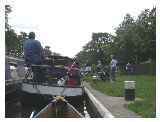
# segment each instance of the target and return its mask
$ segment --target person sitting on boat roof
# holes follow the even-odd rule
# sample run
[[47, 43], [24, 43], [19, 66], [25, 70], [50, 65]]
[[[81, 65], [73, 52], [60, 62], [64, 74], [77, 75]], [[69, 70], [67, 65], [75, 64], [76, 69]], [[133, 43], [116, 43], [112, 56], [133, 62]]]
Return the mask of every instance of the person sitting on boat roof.
[[67, 70], [69, 78], [68, 83], [68, 85], [80, 85], [80, 67], [78, 61], [74, 58], [72, 61], [72, 63], [68, 65], [67, 69], [68, 71]]

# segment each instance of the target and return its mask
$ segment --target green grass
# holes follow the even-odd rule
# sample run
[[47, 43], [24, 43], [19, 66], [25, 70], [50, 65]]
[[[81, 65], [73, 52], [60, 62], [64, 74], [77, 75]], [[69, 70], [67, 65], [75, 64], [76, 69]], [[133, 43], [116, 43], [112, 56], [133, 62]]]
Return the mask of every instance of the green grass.
[[105, 94], [112, 96], [118, 96], [116, 97], [123, 96], [124, 96], [124, 81], [128, 80], [132, 80], [136, 81], [136, 97], [142, 98], [142, 100], [140, 101], [135, 101], [135, 102], [128, 105], [128, 108], [133, 111], [137, 113], [143, 117], [150, 117], [148, 118], [156, 117], [156, 78], [155, 76], [143, 75], [136, 75], [128, 76], [124, 75], [122, 76], [118, 76], [116, 82], [111, 84], [112, 83], [100, 81], [91, 80], [93, 79], [89, 76], [85, 77], [84, 80], [88, 82], [90, 82], [91, 86], [96, 89], [100, 91]]

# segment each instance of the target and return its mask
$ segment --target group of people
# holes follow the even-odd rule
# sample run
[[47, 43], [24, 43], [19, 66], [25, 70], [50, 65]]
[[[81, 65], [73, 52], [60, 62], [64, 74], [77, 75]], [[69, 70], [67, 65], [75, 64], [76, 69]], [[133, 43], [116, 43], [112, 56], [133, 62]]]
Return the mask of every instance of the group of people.
[[[111, 54], [111, 61], [109, 67], [108, 65], [109, 69], [109, 71], [108, 69], [106, 74], [109, 78], [111, 82], [117, 81], [116, 80], [116, 71], [118, 70], [117, 66], [118, 62], [113, 54], [112, 56]], [[130, 75], [131, 74], [133, 73], [133, 67], [131, 63], [129, 62], [128, 62], [125, 67], [125, 69], [126, 73]], [[97, 72], [99, 72], [103, 70], [104, 68], [104, 67], [101, 62], [102, 61], [98, 60], [97, 68]]]
[[[39, 66], [44, 64], [44, 56], [43, 49], [40, 42], [37, 40], [35, 40], [35, 34], [34, 32], [30, 32], [28, 36], [28, 38], [24, 43], [24, 55], [25, 63], [27, 67], [31, 67], [35, 77], [37, 78], [32, 78], [36, 81], [37, 80], [41, 80], [41, 81], [45, 80], [43, 76], [45, 75], [41, 68], [42, 67], [32, 67], [35, 66]], [[79, 85], [80, 83], [80, 68], [77, 60], [73, 59], [72, 62], [71, 62], [64, 68], [67, 70], [67, 74], [69, 78], [68, 80], [68, 84], [71, 85]], [[48, 51], [49, 52], [45, 51], [48, 52], [44, 55], [50, 55], [50, 52]], [[46, 47], [46, 50], [49, 50], [49, 47]]]
[[[35, 40], [35, 34], [34, 32], [30, 32], [28, 36], [28, 38], [24, 43], [24, 56], [25, 62], [28, 67], [34, 64], [36, 65], [40, 65], [43, 64], [44, 57], [43, 54], [43, 49], [40, 42], [37, 40]], [[76, 60], [73, 60], [67, 67], [66, 69], [69, 76], [71, 77], [70, 82], [72, 84], [74, 84], [73, 78], [74, 80], [75, 78], [78, 82], [79, 85], [80, 81], [80, 69], [79, 65]], [[111, 55], [111, 61], [109, 67], [110, 69], [108, 75], [111, 82], [115, 81], [116, 79], [116, 75], [117, 65], [118, 61], [116, 60], [114, 55]], [[99, 59], [97, 66], [97, 72], [102, 71], [100, 70], [104, 68], [103, 67], [101, 62]], [[126, 70], [127, 72], [131, 72], [131, 65], [129, 62], [126, 66]], [[91, 71], [91, 67], [87, 66], [86, 67], [86, 68], [88, 72]], [[50, 47], [46, 47], [47, 50]], [[41, 71], [37, 71], [35, 72], [39, 72]], [[50, 52], [49, 53], [50, 55]], [[48, 53], [47, 54], [48, 56]]]
[[103, 66], [100, 60], [98, 60], [97, 68], [97, 72], [99, 72], [103, 71], [103, 69], [107, 68], [105, 72], [107, 72], [105, 74], [109, 79], [111, 82], [116, 81], [116, 77], [117, 65], [118, 61], [116, 60], [114, 55], [111, 55], [111, 61], [109, 66]]
[[[111, 73], [107, 74], [109, 77], [111, 82], [116, 81], [116, 72], [118, 68], [117, 67], [118, 62], [113, 54], [112, 56], [111, 54], [111, 61], [109, 67], [111, 68], [107, 71]], [[125, 70], [128, 75], [132, 74], [133, 73], [133, 69], [134, 69], [131, 63], [129, 62], [128, 62], [125, 67]], [[100, 60], [99, 60], [97, 65], [97, 69], [98, 73], [101, 69], [103, 69], [104, 66], [102, 64]]]

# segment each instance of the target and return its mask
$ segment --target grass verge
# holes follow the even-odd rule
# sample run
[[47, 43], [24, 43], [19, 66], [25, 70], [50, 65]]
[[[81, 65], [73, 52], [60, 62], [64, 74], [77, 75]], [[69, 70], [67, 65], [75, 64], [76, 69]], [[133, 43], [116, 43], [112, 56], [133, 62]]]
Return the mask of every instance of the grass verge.
[[119, 76], [117, 77], [117, 81], [113, 83], [112, 84], [106, 81], [106, 82], [101, 81], [93, 80], [91, 76], [88, 76], [83, 79], [88, 82], [89, 82], [91, 86], [97, 90], [101, 91], [103, 93], [111, 96], [115, 96], [120, 97], [124, 96], [124, 81], [128, 80], [132, 80], [136, 81], [136, 97], [142, 98], [142, 101], [135, 101], [135, 102], [128, 105], [128, 109], [129, 109], [137, 113], [143, 117], [149, 118], [153, 118], [156, 117], [156, 78], [155, 76], [143, 75], [132, 75], [126, 76], [128, 75], [122, 75], [124, 76]]

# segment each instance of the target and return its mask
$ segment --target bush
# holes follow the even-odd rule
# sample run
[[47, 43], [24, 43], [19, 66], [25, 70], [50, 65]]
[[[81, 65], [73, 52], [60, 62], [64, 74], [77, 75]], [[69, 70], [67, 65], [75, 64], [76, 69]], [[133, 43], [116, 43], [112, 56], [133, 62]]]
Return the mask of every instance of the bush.
[[[156, 73], [156, 63], [146, 63], [142, 64], [136, 64], [132, 65], [133, 69], [133, 72], [130, 74], [139, 75], [155, 75]], [[126, 69], [125, 71], [125, 66], [123, 65], [124, 66], [119, 66], [120, 74], [123, 75], [127, 74]]]

